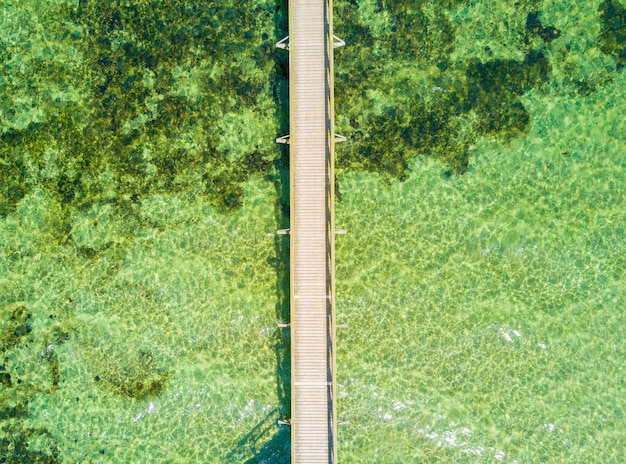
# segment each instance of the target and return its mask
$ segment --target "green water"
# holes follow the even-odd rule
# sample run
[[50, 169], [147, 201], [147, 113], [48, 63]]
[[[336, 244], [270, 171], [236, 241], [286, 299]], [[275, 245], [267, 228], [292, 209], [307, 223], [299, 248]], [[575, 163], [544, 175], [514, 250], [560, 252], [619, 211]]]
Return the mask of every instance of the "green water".
[[[337, 319], [350, 327], [340, 331], [338, 345], [339, 416], [350, 421], [339, 431], [339, 458], [345, 463], [496, 462], [624, 462], [626, 426], [626, 348], [626, 200], [625, 5], [623, 1], [400, 1], [335, 1], [335, 30], [349, 45], [336, 53], [337, 130], [350, 140], [337, 151], [337, 227], [349, 230], [337, 240]], [[288, 239], [273, 232], [288, 225], [288, 157], [272, 140], [287, 131], [287, 55], [271, 46], [286, 33], [286, 4], [271, 2], [31, 0], [0, 0], [0, 350], [0, 456], [9, 463], [274, 463], [289, 462], [289, 431], [275, 422], [289, 416], [288, 338], [275, 326], [286, 319]]]

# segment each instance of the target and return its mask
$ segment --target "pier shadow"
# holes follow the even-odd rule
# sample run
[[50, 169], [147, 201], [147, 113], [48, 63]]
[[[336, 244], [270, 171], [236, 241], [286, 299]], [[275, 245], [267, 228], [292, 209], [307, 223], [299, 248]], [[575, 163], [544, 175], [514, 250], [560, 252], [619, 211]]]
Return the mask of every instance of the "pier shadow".
[[[227, 457], [227, 462], [232, 463], [259, 464], [287, 464], [291, 462], [290, 433], [290, 426], [277, 424], [279, 420], [290, 419], [291, 393], [290, 388], [291, 380], [290, 329], [277, 327], [275, 332], [276, 382], [278, 405], [273, 409], [237, 443], [235, 447]], [[276, 323], [289, 323], [290, 287], [289, 265], [290, 259], [289, 236], [275, 234], [274, 239], [275, 255], [269, 260], [276, 273], [276, 304], [275, 309]], [[273, 53], [275, 65], [270, 79], [277, 110], [274, 116], [279, 122], [279, 132], [276, 137], [289, 134], [289, 54], [287, 50], [274, 49]], [[277, 155], [270, 179], [273, 183], [276, 191], [275, 217], [276, 229], [289, 229], [289, 195], [290, 191], [289, 168], [289, 154], [287, 145], [277, 143]], [[277, 0], [274, 19], [275, 29], [275, 43], [288, 34], [288, 17], [287, 0]]]
[[277, 422], [281, 417], [281, 407], [276, 407], [267, 413], [265, 417], [242, 438], [238, 441], [234, 448], [226, 457], [225, 462], [232, 464], [238, 463], [253, 464], [288, 464], [290, 461], [290, 430], [285, 426], [277, 427]]

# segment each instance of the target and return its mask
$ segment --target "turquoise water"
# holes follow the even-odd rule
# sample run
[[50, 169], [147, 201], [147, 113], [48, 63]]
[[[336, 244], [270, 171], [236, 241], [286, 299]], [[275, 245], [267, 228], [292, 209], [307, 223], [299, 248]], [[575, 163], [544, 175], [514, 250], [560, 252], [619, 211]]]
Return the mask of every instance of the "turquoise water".
[[[350, 422], [339, 430], [340, 462], [402, 463], [425, 462], [623, 462], [625, 419], [626, 196], [625, 5], [620, 1], [410, 1], [336, 1], [335, 29], [349, 45], [336, 53], [337, 129], [351, 140], [337, 149], [337, 227], [349, 230], [337, 243], [337, 319], [346, 324], [338, 339], [339, 415]], [[289, 433], [275, 421], [289, 416], [288, 339], [275, 326], [287, 318], [288, 238], [273, 233], [287, 225], [287, 156], [272, 141], [288, 131], [286, 55], [271, 46], [286, 33], [286, 5], [272, 2], [214, 2], [1, 0], [0, 57], [0, 349], [0, 453], [7, 462], [181, 463], [210, 462], [288, 463]]]

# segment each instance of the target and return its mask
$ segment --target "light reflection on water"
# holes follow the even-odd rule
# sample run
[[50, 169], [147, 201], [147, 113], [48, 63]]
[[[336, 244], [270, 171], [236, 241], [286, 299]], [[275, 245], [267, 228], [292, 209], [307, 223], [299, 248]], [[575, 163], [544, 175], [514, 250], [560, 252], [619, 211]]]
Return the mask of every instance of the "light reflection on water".
[[[505, 2], [445, 2], [443, 14], [424, 1], [424, 19], [445, 27], [445, 16], [458, 27], [453, 53], [438, 62], [445, 34], [431, 26], [432, 42], [423, 44], [428, 67], [414, 64], [415, 50], [399, 50], [388, 58], [398, 89], [367, 89], [365, 100], [341, 88], [353, 106], [337, 119], [357, 148], [380, 143], [385, 153], [360, 152], [356, 160], [339, 151], [337, 226], [349, 231], [337, 239], [337, 319], [349, 326], [338, 333], [339, 417], [350, 421], [339, 431], [340, 462], [619, 462], [624, 454], [624, 344], [626, 191], [624, 71], [616, 71], [616, 57], [594, 42], [601, 27], [596, 6], [614, 2], [544, 2], [541, 21], [561, 29], [561, 39], [549, 41], [521, 34], [527, 17]], [[124, 46], [137, 53], [115, 16], [91, 22], [117, 36], [98, 61], [103, 80], [87, 71], [70, 40], [92, 38], [80, 23], [64, 19], [65, 36], [36, 12], [39, 2], [6, 2], [0, 52], [5, 63], [2, 85], [0, 265], [1, 348], [5, 355], [0, 371], [0, 437], [16, 449], [72, 462], [289, 462], [288, 428], [275, 425], [288, 411], [288, 366], [276, 322], [282, 322], [279, 245], [274, 230], [288, 226], [280, 211], [273, 139], [281, 116], [274, 97], [285, 90], [265, 81], [275, 57], [263, 54], [276, 26], [269, 12], [276, 6], [255, 1], [264, 29], [248, 33], [258, 54], [226, 69], [195, 57], [189, 61], [172, 40], [171, 59], [181, 59], [172, 75], [124, 68], [111, 75], [111, 56]], [[406, 121], [388, 106], [425, 89], [428, 105], [461, 95], [464, 59], [519, 61], [528, 55], [524, 47], [542, 50], [553, 68], [546, 81], [514, 96], [530, 117], [521, 132], [477, 131], [489, 118], [476, 112], [497, 108], [492, 101], [469, 109], [458, 101], [451, 106], [463, 112], [458, 119], [435, 121], [451, 130], [430, 132], [432, 155], [394, 151], [424, 127], [402, 127], [400, 141], [376, 133], [390, 128], [384, 114]], [[382, 22], [370, 28], [376, 41], [393, 30], [393, 15], [377, 13], [373, 1], [338, 3], [347, 15], [336, 20], [354, 36], [363, 17]], [[91, 92], [107, 94], [94, 101], [118, 112], [90, 127]], [[132, 141], [133, 127], [161, 118], [173, 118], [161, 134], [148, 131]], [[466, 147], [469, 163], [464, 174], [454, 174], [446, 163], [459, 147]], [[67, 113], [75, 133], [56, 133], [45, 125]], [[342, 52], [347, 63], [354, 50], [383, 49], [365, 40]], [[96, 144], [82, 159], [73, 152], [83, 138]], [[235, 42], [233, 48], [247, 54], [251, 42]], [[112, 99], [112, 87], [124, 92], [129, 101]], [[475, 20], [488, 7], [496, 20]], [[402, 170], [390, 154], [406, 157]], [[184, 13], [195, 4], [187, 1], [177, 11]], [[94, 84], [81, 95], [76, 86]], [[28, 81], [38, 71], [51, 74]]]

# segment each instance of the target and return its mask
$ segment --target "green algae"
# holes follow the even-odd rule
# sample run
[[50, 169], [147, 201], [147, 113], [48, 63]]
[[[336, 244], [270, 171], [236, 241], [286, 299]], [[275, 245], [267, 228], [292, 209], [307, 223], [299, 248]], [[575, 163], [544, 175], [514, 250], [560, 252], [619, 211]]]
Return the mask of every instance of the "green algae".
[[[465, 175], [447, 180], [443, 175], [446, 168], [429, 159], [414, 159], [408, 180], [387, 185], [374, 174], [342, 173], [343, 202], [337, 207], [337, 222], [351, 232], [337, 241], [338, 313], [351, 329], [341, 333], [339, 347], [340, 406], [355, 427], [341, 429], [340, 457], [349, 462], [457, 462], [619, 461], [623, 450], [618, 438], [624, 431], [623, 375], [621, 334], [624, 326], [624, 190], [623, 138], [615, 129], [623, 126], [624, 104], [614, 105], [614, 97], [625, 81], [623, 75], [597, 99], [579, 103], [565, 91], [560, 97], [549, 96], [554, 106], [549, 111], [541, 96], [525, 102], [536, 124], [508, 149], [483, 138]], [[566, 155], [554, 140], [559, 140], [571, 150]], [[576, 108], [575, 123], [565, 116]]]
[[32, 316], [23, 305], [11, 307], [15, 305], [10, 305], [2, 308], [1, 314], [2, 328], [0, 334], [0, 351], [4, 352], [20, 343], [21, 338], [29, 334], [32, 330], [31, 320]]
[[[529, 117], [518, 97], [547, 81], [551, 71], [550, 63], [531, 41], [525, 40], [521, 59], [500, 59], [493, 57], [491, 48], [486, 44], [485, 51], [490, 57], [460, 57], [455, 53], [458, 24], [454, 22], [452, 14], [462, 1], [435, 7], [428, 2], [411, 2], [410, 9], [401, 2], [380, 2], [373, 7], [386, 26], [377, 26], [379, 20], [363, 14], [364, 3], [357, 8], [354, 4], [337, 2], [337, 31], [350, 31], [347, 40], [355, 45], [337, 60], [337, 87], [338, 125], [354, 142], [338, 155], [338, 166], [347, 169], [362, 169], [400, 178], [404, 177], [410, 158], [427, 154], [444, 162], [456, 173], [465, 172], [469, 161], [469, 149], [480, 135], [492, 135], [510, 138], [525, 133], [529, 123]], [[520, 30], [521, 41], [544, 30], [532, 21], [530, 26]], [[526, 13], [536, 2], [516, 7], [514, 18], [526, 18]], [[377, 56], [375, 64], [366, 56]], [[356, 29], [350, 20], [360, 24]]]
[[[540, 8], [542, 2], [530, 1], [495, 9], [486, 2], [448, 2], [444, 4], [425, 2], [336, 2], [336, 28], [340, 36], [343, 32], [351, 46], [338, 55], [336, 67], [338, 128], [354, 142], [337, 153], [340, 168], [376, 172], [388, 177], [404, 178], [410, 158], [421, 155], [429, 155], [447, 164], [452, 174], [467, 171], [471, 148], [480, 136], [495, 136], [505, 141], [526, 134], [532, 122], [520, 98], [555, 77], [553, 71], [554, 61], [549, 58], [552, 46], [561, 36], [561, 29], [550, 24]], [[599, 38], [603, 53], [616, 55], [619, 67], [620, 10], [606, 1], [601, 14], [606, 28]], [[588, 77], [573, 81], [579, 93], [589, 93], [596, 86]], [[604, 84], [611, 80], [610, 71], [598, 80]], [[567, 74], [575, 74], [570, 67]]]
[[548, 43], [560, 37], [561, 31], [553, 26], [543, 26], [540, 17], [540, 11], [529, 12], [526, 21], [526, 26], [527, 30], [531, 31], [539, 36], [544, 42]]
[[599, 7], [601, 17], [603, 25], [603, 30], [600, 36], [601, 48], [605, 54], [614, 56], [618, 69], [623, 68], [626, 64], [626, 8], [618, 0], [605, 0]]
[[[3, 87], [9, 108], [3, 114], [19, 113], [16, 94], [41, 95], [41, 101], [31, 104], [38, 115], [18, 124], [4, 124], [0, 144], [3, 174], [2, 216], [6, 215], [41, 178], [68, 208], [82, 208], [107, 202], [116, 208], [129, 210], [145, 196], [159, 192], [188, 190], [201, 179], [206, 188], [196, 188], [196, 194], [209, 196], [215, 204], [227, 209], [241, 207], [241, 184], [253, 172], [267, 173], [274, 154], [272, 140], [277, 128], [272, 122], [275, 109], [270, 87], [274, 50], [266, 43], [273, 27], [270, 6], [261, 4], [252, 10], [218, 2], [210, 5], [189, 3], [174, 6], [166, 2], [80, 2], [74, 5], [60, 6], [49, 13], [42, 25], [35, 15], [26, 23], [47, 31], [30, 40], [35, 51], [23, 56], [30, 65], [25, 71], [15, 63], [20, 43], [5, 47], [13, 57], [4, 68], [10, 84]], [[61, 56], [40, 52], [50, 32], [56, 35]], [[246, 142], [239, 137], [241, 123], [249, 131]], [[229, 26], [224, 31], [218, 18], [230, 17]], [[58, 22], [56, 31], [45, 30], [53, 18]], [[22, 83], [30, 75], [31, 88]], [[237, 53], [238, 60], [230, 60], [231, 53]], [[61, 95], [59, 88], [72, 93]], [[63, 54], [74, 58], [64, 61]]]
[[[211, 341], [226, 344], [244, 338], [226, 322], [236, 317], [226, 311], [209, 336], [201, 328], [212, 327], [213, 319], [198, 327], [198, 300], [188, 301], [192, 311], [163, 309], [181, 297], [164, 300], [163, 293], [182, 284], [153, 287], [148, 274], [139, 281], [118, 278], [142, 247], [155, 252], [154, 238], [175, 233], [166, 249], [212, 249], [222, 262], [214, 266], [216, 289], [237, 269], [248, 280], [266, 279], [269, 273], [230, 255], [234, 241], [225, 239], [240, 231], [246, 181], [254, 174], [270, 176], [275, 167], [274, 139], [278, 134], [276, 94], [287, 90], [275, 64], [281, 61], [270, 43], [275, 34], [275, 5], [262, 2], [246, 6], [225, 2], [82, 2], [3, 2], [12, 13], [3, 17], [0, 123], [0, 214], [2, 218], [2, 304], [13, 305], [2, 333], [2, 348], [11, 351], [2, 373], [3, 398], [3, 443], [16, 452], [3, 454], [12, 462], [57, 462], [59, 445], [69, 460], [100, 459], [102, 454], [130, 453], [146, 445], [125, 447], [113, 442], [109, 448], [85, 440], [84, 428], [107, 407], [119, 411], [121, 424], [128, 402], [158, 401], [169, 390], [188, 387], [181, 379], [207, 370], [178, 365], [171, 351], [206, 352], [206, 358], [217, 360], [227, 372], [234, 361], [218, 355]], [[221, 217], [219, 211], [233, 215], [234, 224], [222, 225], [220, 236], [211, 242], [212, 223], [207, 223], [194, 233], [178, 235], [182, 227], [195, 227], [202, 216]], [[31, 442], [49, 437], [47, 430], [59, 430], [59, 424], [74, 433], [55, 435], [54, 452], [38, 453]], [[45, 410], [56, 403], [60, 411], [81, 408], [82, 420], [48, 419]], [[218, 291], [230, 294], [233, 307], [258, 308], [247, 297], [231, 298], [245, 287], [241, 282]], [[256, 255], [263, 262], [273, 250], [264, 232], [253, 241], [264, 250]], [[156, 323], [152, 338], [136, 330], [142, 325]], [[189, 336], [172, 327], [196, 327], [196, 336]], [[218, 404], [233, 403], [217, 388]], [[272, 396], [248, 387], [246, 396]], [[234, 428], [233, 435], [243, 433], [250, 419]], [[249, 414], [258, 418], [265, 412], [255, 407]], [[222, 306], [223, 296], [208, 306]], [[208, 405], [198, 396], [193, 403]], [[122, 339], [134, 346], [122, 348]], [[187, 447], [182, 454], [197, 453]], [[219, 367], [214, 375], [225, 377]], [[267, 354], [260, 349], [262, 364]]]
[[[62, 462], [59, 458], [60, 451], [56, 440], [51, 432], [45, 428], [24, 426], [23, 422], [30, 417], [29, 401], [33, 394], [53, 394], [58, 387], [60, 379], [58, 360], [50, 344], [47, 350], [41, 345], [33, 331], [34, 317], [22, 303], [3, 305], [0, 311], [0, 348], [3, 358], [3, 363], [0, 367], [0, 452], [3, 462], [14, 463], [30, 462], [55, 463]], [[38, 357], [29, 346], [40, 346], [44, 348]], [[25, 361], [20, 359], [19, 350], [30, 352]], [[48, 366], [47, 376], [41, 362], [38, 362], [37, 357]]]
[[[15, 462], [289, 462], [289, 433], [275, 421], [289, 416], [289, 331], [274, 326], [288, 319], [288, 238], [272, 233], [289, 225], [288, 149], [273, 145], [274, 136], [288, 134], [288, 55], [272, 45], [286, 34], [286, 2], [53, 1], [4, 1], [0, 45], [0, 293], [3, 359], [0, 369], [0, 450]], [[623, 106], [618, 98], [623, 81], [623, 2], [595, 0], [591, 2], [373, 1], [336, 1], [335, 29], [349, 46], [336, 52], [337, 129], [352, 141], [338, 148], [338, 225], [351, 233], [338, 239], [339, 319], [351, 328], [339, 334], [340, 416], [351, 421], [339, 433], [341, 462], [459, 462], [564, 460], [620, 462], [624, 411], [619, 334], [623, 332], [623, 176]]]
[[49, 432], [43, 430], [33, 429], [26, 429], [12, 426], [2, 427], [2, 438], [0, 438], [0, 451], [2, 455], [3, 462], [9, 464], [35, 463], [40, 464], [57, 464], [63, 462], [59, 458], [60, 451], [54, 442]]

